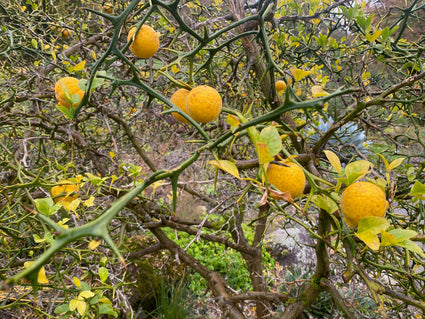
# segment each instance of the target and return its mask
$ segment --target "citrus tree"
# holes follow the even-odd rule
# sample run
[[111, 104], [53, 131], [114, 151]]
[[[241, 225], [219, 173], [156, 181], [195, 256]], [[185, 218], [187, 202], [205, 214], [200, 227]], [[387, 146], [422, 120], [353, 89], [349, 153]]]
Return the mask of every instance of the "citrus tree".
[[[0, 6], [3, 21], [0, 48], [1, 77], [0, 128], [1, 275], [4, 300], [0, 311], [35, 313], [44, 317], [136, 317], [142, 314], [176, 319], [191, 316], [184, 305], [201, 310], [213, 305], [222, 318], [366, 317], [420, 317], [425, 310], [424, 289], [424, 130], [423, 37], [411, 37], [423, 15], [423, 0], [394, 2], [263, 0], [252, 2], [239, 0], [169, 1], [72, 1], [54, 5], [46, 1], [2, 1]], [[296, 243], [296, 250], [308, 249], [311, 265], [291, 264], [285, 269], [273, 259], [274, 251], [267, 248], [275, 230], [298, 229], [308, 234], [312, 243]]]

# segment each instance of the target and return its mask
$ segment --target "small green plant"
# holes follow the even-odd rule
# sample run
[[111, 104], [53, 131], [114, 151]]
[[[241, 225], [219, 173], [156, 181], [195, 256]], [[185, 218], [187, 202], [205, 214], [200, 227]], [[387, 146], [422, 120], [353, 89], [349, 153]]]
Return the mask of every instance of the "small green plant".
[[156, 318], [165, 319], [184, 319], [188, 317], [191, 306], [190, 298], [188, 297], [189, 291], [187, 287], [187, 282], [183, 279], [169, 283], [168, 283], [163, 280], [162, 279], [160, 289], [156, 297], [156, 301], [157, 307], [153, 312]]
[[[59, 315], [58, 319], [73, 318], [98, 318], [103, 315], [106, 318], [114, 318], [118, 317], [118, 313], [113, 309], [111, 300], [107, 297], [103, 295], [103, 288], [97, 287], [91, 287], [90, 285], [76, 277], [73, 277], [73, 283], [76, 288], [74, 296], [68, 303], [61, 304], [54, 309], [55, 314]], [[104, 267], [99, 267], [99, 276], [102, 283], [106, 281], [109, 275], [107, 269]]]
[[[187, 252], [198, 260], [204, 265], [214, 271], [221, 273], [226, 277], [227, 281], [232, 288], [236, 290], [248, 290], [251, 286], [250, 276], [244, 260], [240, 253], [225, 247], [220, 244], [212, 242], [208, 242], [201, 239], [193, 241], [193, 236], [183, 232], [176, 232], [168, 228], [165, 233], [181, 247], [187, 247], [190, 243]], [[197, 296], [203, 295], [207, 287], [204, 279], [197, 273], [189, 274], [189, 289]], [[274, 267], [275, 261], [268, 251], [263, 246], [263, 264], [265, 269], [269, 270]], [[246, 238], [250, 241], [253, 237], [254, 233], [250, 227], [244, 225], [243, 227]], [[204, 232], [212, 233], [204, 228]]]

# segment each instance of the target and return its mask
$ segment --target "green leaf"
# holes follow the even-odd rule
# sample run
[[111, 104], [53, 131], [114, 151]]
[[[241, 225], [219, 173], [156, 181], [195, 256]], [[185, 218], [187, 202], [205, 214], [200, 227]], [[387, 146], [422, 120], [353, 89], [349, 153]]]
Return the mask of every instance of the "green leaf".
[[372, 14], [367, 17], [367, 18], [363, 15], [361, 15], [357, 16], [356, 21], [357, 23], [362, 29], [365, 33], [369, 33], [370, 29], [371, 31], [371, 26], [372, 20], [374, 15]]
[[44, 215], [49, 216], [54, 214], [63, 206], [59, 204], [54, 204], [54, 200], [50, 197], [46, 197], [48, 198], [39, 198], [34, 200], [37, 210]]
[[331, 151], [327, 150], [324, 150], [325, 155], [334, 169], [338, 172], [338, 173], [340, 176], [342, 172], [342, 168], [341, 163], [337, 155]]
[[258, 141], [266, 144], [270, 155], [273, 156], [277, 155], [282, 149], [282, 142], [279, 134], [277, 128], [273, 125], [264, 128], [261, 132]]
[[107, 303], [103, 303], [99, 305], [99, 313], [100, 315], [105, 314], [111, 315], [117, 318], [118, 316], [117, 312], [114, 311], [112, 305]]
[[[97, 186], [103, 183], [107, 178], [102, 178], [97, 176], [90, 173], [87, 173], [85, 174], [87, 178], [84, 178], [85, 182], [86, 181], [92, 182], [93, 186]], [[142, 167], [138, 166], [136, 166], [133, 164], [128, 164], [131, 165], [128, 169], [130, 176], [134, 176], [137, 177], [140, 173], [142, 171]]]
[[74, 119], [75, 117], [75, 109], [72, 107], [71, 107], [68, 109], [67, 107], [60, 105], [56, 105], [56, 108], [68, 118], [70, 119]]
[[[323, 209], [330, 214], [332, 214], [336, 211], [338, 210], [338, 206], [334, 200], [328, 196], [324, 195], [325, 194], [319, 194], [321, 195], [316, 195], [312, 198], [312, 202], [318, 207], [322, 209]], [[338, 195], [335, 193], [330, 194], [334, 196]]]
[[55, 314], [59, 314], [67, 312], [71, 309], [69, 309], [69, 304], [64, 304], [57, 306], [54, 310], [54, 312]]
[[344, 15], [345, 16], [346, 16], [349, 21], [353, 20], [357, 15], [358, 14], [358, 10], [357, 6], [356, 6], [349, 8], [342, 6], [340, 7]]
[[361, 178], [366, 175], [369, 171], [371, 164], [369, 161], [364, 160], [360, 160], [348, 164], [345, 168], [344, 174], [347, 176], [348, 183], [350, 184]]
[[274, 160], [274, 157], [270, 155], [267, 144], [261, 142], [257, 142], [257, 149], [259, 161], [259, 164], [264, 164], [269, 163]]
[[31, 41], [32, 45], [35, 49], [38, 49], [38, 44], [37, 40], [33, 38]]
[[213, 160], [209, 161], [209, 164], [214, 166], [236, 177], [236, 178], [240, 178], [238, 169], [234, 163], [227, 160]]
[[387, 232], [390, 234], [395, 238], [398, 243], [410, 239], [418, 234], [417, 232], [413, 230], [397, 228], [389, 231]]
[[395, 27], [391, 29], [391, 30], [387, 27], [382, 30], [381, 37], [384, 43], [385, 42], [386, 42], [389, 38], [398, 28], [398, 26]]
[[387, 229], [391, 226], [388, 220], [382, 217], [370, 216], [361, 219], [360, 220], [358, 226], [358, 231], [359, 233], [366, 232], [370, 232], [373, 234], [377, 234], [382, 233], [380, 232]]
[[101, 299], [104, 298], [101, 294], [102, 293], [96, 293], [94, 297], [90, 299], [89, 303], [90, 305], [94, 305], [100, 302]]
[[361, 240], [370, 248], [373, 250], [378, 250], [380, 246], [380, 242], [378, 236], [375, 234], [369, 231], [363, 231], [365, 232], [357, 233], [356, 232], [356, 236]]
[[73, 94], [71, 98], [72, 104], [70, 104], [76, 106], [81, 102], [81, 98], [79, 94]]
[[98, 271], [100, 279], [102, 283], [105, 282], [109, 275], [109, 273], [107, 269], [108, 268], [102, 267], [100, 267]]
[[40, 198], [34, 200], [36, 205], [37, 210], [44, 215], [50, 216], [50, 206], [53, 206], [53, 199], [51, 198]]
[[417, 245], [417, 244], [410, 240], [406, 240], [403, 242], [398, 244], [398, 246], [403, 247], [415, 253], [416, 253], [422, 257], [425, 258], [425, 254], [422, 248]]
[[425, 199], [425, 185], [419, 182], [420, 181], [415, 181], [414, 186], [413, 184], [411, 191], [410, 189], [409, 195], [422, 199]]
[[[90, 93], [92, 93], [96, 88], [100, 87], [105, 83], [105, 79], [97, 77], [97, 75], [101, 75], [105, 76], [107, 72], [101, 71], [97, 73], [97, 74], [94, 78], [91, 85], [90, 89]], [[78, 87], [83, 91], [86, 91], [87, 89], [87, 84], [88, 80], [84, 79], [80, 79], [78, 83]]]

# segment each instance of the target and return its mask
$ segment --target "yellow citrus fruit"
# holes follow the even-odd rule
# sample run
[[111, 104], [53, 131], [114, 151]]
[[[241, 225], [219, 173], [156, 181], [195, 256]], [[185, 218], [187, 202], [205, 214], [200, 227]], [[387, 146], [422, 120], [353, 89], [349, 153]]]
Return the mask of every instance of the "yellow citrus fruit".
[[356, 182], [347, 187], [342, 194], [340, 201], [340, 205], [345, 221], [351, 226], [356, 227], [362, 218], [371, 216], [384, 217], [386, 211], [389, 205], [384, 192], [379, 186], [369, 182]]
[[305, 187], [306, 178], [302, 168], [296, 164], [292, 162], [279, 162], [279, 164], [270, 164], [267, 169], [266, 174], [268, 182], [273, 185], [282, 192], [289, 192], [292, 198], [296, 198], [297, 196], [301, 195]]
[[[147, 25], [142, 25], [141, 27], [135, 36], [129, 48], [134, 55], [139, 58], [144, 58], [146, 59], [152, 57], [157, 51], [159, 47], [159, 36], [157, 32], [151, 27]], [[133, 37], [135, 30], [136, 32], [137, 26], [130, 29], [128, 34], [127, 41], [130, 41]]]
[[60, 181], [60, 183], [64, 183], [62, 185], [54, 186], [51, 190], [51, 194], [53, 198], [55, 203], [59, 203], [63, 204], [66, 203], [70, 203], [78, 198], [79, 187], [75, 184], [71, 184], [70, 182], [65, 180], [66, 181]]
[[65, 77], [58, 80], [55, 85], [55, 96], [58, 101], [58, 104], [66, 107], [70, 108], [73, 95], [77, 94], [80, 98], [78, 102], [76, 102], [72, 105], [75, 109], [78, 106], [81, 100], [84, 95], [84, 91], [79, 88], [78, 85], [79, 80], [73, 77]]
[[[190, 91], [186, 89], [182, 88], [181, 88], [174, 92], [170, 99], [170, 101], [178, 107], [183, 111], [186, 112], [186, 98], [187, 96]], [[176, 112], [172, 112], [172, 115], [179, 121], [185, 124], [189, 122], [182, 116]]]
[[192, 117], [196, 121], [202, 123], [207, 123], [217, 119], [221, 111], [222, 105], [222, 100], [220, 95], [217, 90], [213, 88], [206, 85], [201, 85], [192, 89], [188, 94], [186, 98], [186, 111], [188, 115]]
[[279, 80], [275, 82], [275, 88], [277, 92], [280, 92], [286, 89], [286, 84], [283, 80]]

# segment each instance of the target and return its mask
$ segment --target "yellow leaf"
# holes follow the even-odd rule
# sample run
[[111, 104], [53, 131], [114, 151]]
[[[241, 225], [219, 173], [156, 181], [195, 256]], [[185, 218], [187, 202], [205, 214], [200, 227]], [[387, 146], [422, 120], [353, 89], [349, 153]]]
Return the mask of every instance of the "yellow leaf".
[[387, 232], [383, 230], [381, 232], [381, 245], [384, 246], [391, 246], [397, 244], [397, 240], [394, 236]]
[[70, 202], [66, 201], [64, 201], [61, 203], [66, 210], [69, 211], [75, 211], [79, 205], [81, 201], [80, 199], [76, 199]]
[[257, 143], [257, 148], [258, 152], [259, 164], [264, 164], [269, 163], [274, 160], [274, 157], [270, 155], [270, 153], [268, 147], [266, 143], [258, 142]]
[[369, 42], [373, 42], [381, 35], [382, 31], [383, 30], [378, 30], [376, 31], [372, 34], [366, 34], [366, 38]]
[[79, 302], [75, 299], [72, 299], [69, 304], [69, 309], [70, 311], [74, 311], [77, 307], [77, 302]]
[[234, 163], [227, 160], [213, 160], [209, 161], [209, 164], [214, 166], [236, 177], [236, 178], [240, 178], [238, 169]]
[[87, 207], [92, 207], [94, 204], [95, 197], [94, 196], [90, 196], [90, 198], [84, 201], [84, 205]]
[[85, 312], [87, 307], [87, 303], [83, 301], [79, 300], [77, 302], [77, 308], [76, 306], [78, 313], [82, 316], [83, 316]]
[[341, 175], [342, 169], [341, 163], [337, 155], [331, 151], [327, 150], [324, 150], [325, 155], [334, 169], [338, 172], [337, 173]]
[[[40, 284], [48, 284], [49, 282], [47, 276], [46, 278], [45, 269], [43, 265], [39, 270], [37, 278], [37, 282]], [[28, 261], [24, 263], [24, 268], [28, 268], [35, 262], [33, 261]]]
[[85, 66], [86, 61], [84, 60], [82, 61], [73, 67], [73, 70], [74, 72], [83, 70]]
[[92, 291], [88, 290], [84, 290], [79, 293], [78, 299], [81, 300], [84, 298], [85, 299], [91, 298], [95, 295], [94, 294]]
[[113, 151], [112, 151], [110, 152], [109, 153], [109, 154], [112, 160], [116, 155]]
[[81, 288], [81, 282], [79, 278], [75, 277], [73, 277], [72, 280], [75, 286], [79, 289]]
[[391, 170], [397, 167], [403, 162], [405, 158], [398, 158], [394, 160], [389, 164], [389, 170]]
[[38, 235], [34, 234], [33, 235], [34, 242], [39, 243], [43, 242], [47, 239], [44, 237], [45, 238], [40, 238]]
[[110, 299], [106, 297], [103, 297], [99, 299], [99, 303], [106, 303], [112, 305], [112, 303]]
[[180, 70], [175, 63], [171, 68], [171, 72], [175, 74], [179, 72]]
[[295, 81], [299, 81], [303, 79], [308, 76], [308, 75], [312, 73], [312, 71], [306, 71], [301, 69], [295, 68], [291, 68], [290, 71], [293, 76], [295, 80]]
[[65, 224], [69, 221], [69, 218], [64, 218], [57, 223], [57, 224], [62, 227], [66, 229], [70, 228], [69, 227], [69, 226]]
[[240, 121], [239, 118], [234, 115], [230, 114], [227, 117], [226, 122], [230, 125], [232, 130], [239, 126], [240, 125]]
[[88, 246], [90, 250], [94, 250], [95, 249], [101, 244], [101, 240], [94, 240], [90, 241], [90, 242]]
[[77, 176], [73, 178], [69, 178], [69, 180], [64, 180], [67, 181], [68, 181], [73, 184], [76, 183], [74, 184], [79, 184], [80, 182], [84, 177], [85, 176], [79, 175], [75, 175]]
[[364, 242], [367, 246], [373, 250], [378, 250], [380, 246], [380, 242], [378, 236], [368, 231], [364, 231], [366, 232], [356, 233], [356, 236]]
[[311, 90], [312, 92], [313, 97], [321, 97], [329, 95], [329, 93], [325, 91], [324, 91], [322, 86], [313, 86]]
[[378, 153], [376, 154], [381, 157], [385, 165], [387, 173], [388, 171], [389, 173], [389, 164], [388, 162], [382, 154]]
[[43, 284], [48, 284], [49, 282], [49, 281], [46, 275], [44, 266], [42, 266], [39, 271], [38, 274], [37, 279], [38, 283]]

